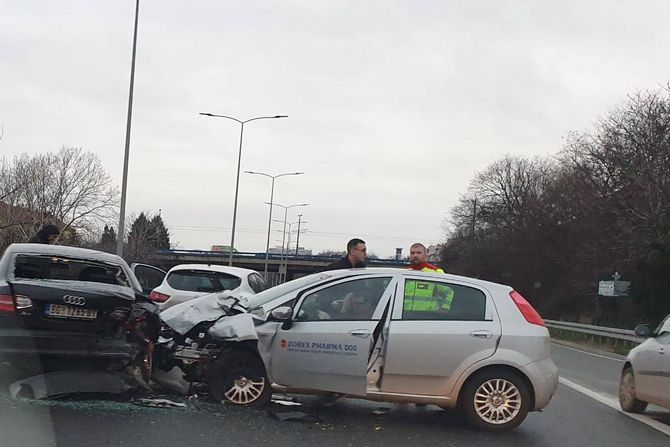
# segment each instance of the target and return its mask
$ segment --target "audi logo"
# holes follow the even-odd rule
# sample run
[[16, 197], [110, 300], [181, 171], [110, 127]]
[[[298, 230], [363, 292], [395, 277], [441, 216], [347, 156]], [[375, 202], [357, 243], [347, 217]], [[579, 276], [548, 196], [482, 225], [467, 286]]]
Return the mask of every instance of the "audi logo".
[[83, 297], [76, 296], [70, 295], [64, 295], [63, 297], [63, 301], [64, 303], [73, 305], [82, 306], [86, 303], [86, 299]]

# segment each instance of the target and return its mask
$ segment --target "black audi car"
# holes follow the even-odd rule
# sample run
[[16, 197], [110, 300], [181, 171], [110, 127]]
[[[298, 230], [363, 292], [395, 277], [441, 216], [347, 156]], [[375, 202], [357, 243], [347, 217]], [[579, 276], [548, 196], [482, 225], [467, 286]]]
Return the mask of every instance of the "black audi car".
[[43, 371], [84, 367], [111, 370], [120, 369], [131, 364], [139, 365], [145, 374], [151, 374], [152, 345], [157, 337], [160, 325], [157, 306], [148, 299], [133, 271], [123, 259], [115, 255], [92, 250], [71, 247], [37, 244], [13, 244], [6, 249], [0, 261], [0, 362], [11, 367], [22, 368], [35, 365]]

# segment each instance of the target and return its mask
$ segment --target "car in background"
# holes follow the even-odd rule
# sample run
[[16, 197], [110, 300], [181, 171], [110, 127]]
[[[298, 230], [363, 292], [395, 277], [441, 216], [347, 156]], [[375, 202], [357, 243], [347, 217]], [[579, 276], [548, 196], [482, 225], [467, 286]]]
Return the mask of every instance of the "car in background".
[[150, 293], [150, 298], [159, 305], [161, 311], [176, 305], [207, 294], [220, 292], [225, 290], [238, 293], [242, 299], [260, 292], [268, 288], [264, 278], [256, 271], [249, 269], [211, 264], [182, 264], [174, 267], [168, 271], [161, 284]]
[[635, 329], [636, 335], [649, 338], [630, 351], [628, 355], [622, 371], [619, 390], [619, 399], [622, 409], [627, 412], [636, 413], [644, 412], [649, 403], [670, 409], [670, 315], [668, 315], [654, 331], [648, 324], [638, 325]]
[[157, 307], [143, 292], [137, 277], [123, 259], [113, 254], [73, 247], [39, 244], [11, 244], [0, 259], [0, 361], [17, 368], [35, 365], [42, 371], [79, 368], [120, 369], [130, 364], [138, 365], [147, 376], [151, 374], [152, 360], [152, 343], [156, 340], [160, 326]]
[[383, 402], [430, 404], [462, 410], [473, 425], [487, 430], [500, 431], [512, 429], [523, 421], [529, 411], [538, 411], [548, 404], [558, 385], [558, 371], [550, 356], [550, 337], [542, 319], [530, 304], [511, 287], [460, 276], [384, 268], [366, 268], [323, 272], [296, 279], [249, 297], [244, 309], [240, 310], [237, 301], [225, 296], [207, 295], [161, 313], [162, 322], [176, 332], [171, 357], [195, 380], [208, 382], [210, 395], [217, 401], [225, 400], [237, 405], [261, 405], [269, 401], [271, 385], [282, 391], [309, 394], [329, 393]]

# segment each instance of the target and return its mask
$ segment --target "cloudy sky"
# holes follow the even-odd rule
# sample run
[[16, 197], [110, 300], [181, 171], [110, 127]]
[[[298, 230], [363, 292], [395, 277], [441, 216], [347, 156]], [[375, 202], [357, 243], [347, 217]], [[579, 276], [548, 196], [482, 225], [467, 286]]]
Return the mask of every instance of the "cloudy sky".
[[[233, 121], [198, 116], [199, 111], [245, 118], [286, 113], [288, 119], [255, 121], [245, 126], [242, 169], [272, 173], [304, 171], [306, 175], [276, 180], [275, 201], [282, 204], [310, 203], [308, 207], [289, 210], [289, 223], [300, 213], [307, 222], [300, 244], [315, 250], [342, 249], [350, 237], [364, 237], [371, 252], [385, 257], [417, 240], [434, 244], [444, 240], [443, 221], [475, 173], [504, 155], [545, 156], [557, 153], [567, 132], [588, 130], [596, 118], [623, 101], [628, 91], [654, 89], [670, 80], [670, 2], [660, 1], [348, 1], [286, 0], [282, 1], [141, 0], [127, 212], [161, 211], [175, 243], [186, 250], [230, 243], [239, 125]], [[0, 0], [0, 123], [4, 128], [0, 155], [54, 151], [63, 145], [81, 147], [98, 154], [110, 175], [121, 184], [132, 38], [134, 0]], [[265, 251], [270, 181], [262, 176], [241, 175], [236, 246], [241, 251]], [[271, 245], [281, 238], [281, 231], [273, 232]], [[283, 220], [283, 210], [276, 209], [275, 216]]]

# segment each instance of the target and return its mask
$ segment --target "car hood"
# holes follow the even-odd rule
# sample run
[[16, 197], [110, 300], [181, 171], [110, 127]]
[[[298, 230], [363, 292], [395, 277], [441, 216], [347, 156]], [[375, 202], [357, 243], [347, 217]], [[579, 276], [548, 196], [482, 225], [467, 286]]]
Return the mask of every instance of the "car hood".
[[230, 316], [247, 312], [245, 307], [240, 302], [240, 296], [238, 291], [225, 291], [223, 292], [213, 293], [198, 297], [171, 307], [161, 312], [160, 317], [164, 323], [179, 334], [184, 335], [199, 323], [210, 321], [216, 321], [226, 316]]

